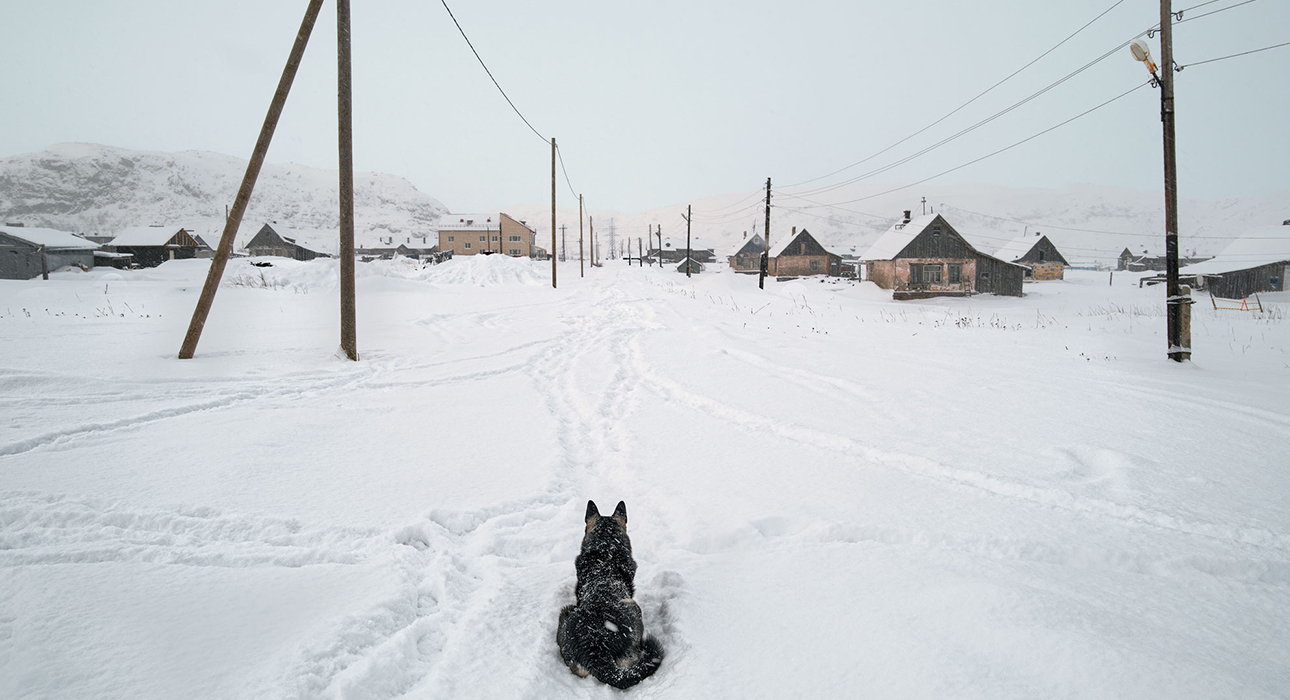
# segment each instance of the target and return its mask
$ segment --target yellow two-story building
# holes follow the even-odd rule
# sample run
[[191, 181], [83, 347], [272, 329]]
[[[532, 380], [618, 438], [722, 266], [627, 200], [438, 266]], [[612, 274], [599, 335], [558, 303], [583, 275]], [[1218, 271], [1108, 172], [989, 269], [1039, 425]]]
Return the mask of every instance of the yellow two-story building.
[[446, 214], [441, 218], [438, 229], [439, 252], [452, 251], [452, 256], [460, 256], [490, 253], [500, 253], [514, 257], [541, 257], [536, 244], [536, 231], [523, 222], [515, 219], [504, 213], [496, 214]]

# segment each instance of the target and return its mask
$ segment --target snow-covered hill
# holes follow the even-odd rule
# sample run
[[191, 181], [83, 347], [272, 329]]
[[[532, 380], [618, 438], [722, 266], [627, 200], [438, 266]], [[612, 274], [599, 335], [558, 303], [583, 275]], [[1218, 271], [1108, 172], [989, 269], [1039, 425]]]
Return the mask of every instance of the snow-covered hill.
[[[214, 241], [222, 229], [226, 205], [231, 207], [245, 170], [246, 160], [218, 153], [194, 151], [175, 153], [133, 151], [98, 144], [59, 144], [39, 152], [0, 158], [0, 219], [90, 234], [110, 235], [126, 227], [165, 223], [183, 225]], [[262, 169], [244, 221], [243, 231], [273, 220], [294, 228], [339, 228], [337, 172], [299, 165], [267, 163]], [[356, 232], [360, 243], [369, 238], [431, 232], [446, 207], [399, 176], [375, 173], [355, 173]]]
[[[1163, 193], [1092, 185], [1075, 185], [1053, 189], [1021, 188], [974, 184], [957, 184], [910, 188], [882, 195], [898, 184], [855, 184], [820, 193], [804, 187], [772, 191], [771, 240], [805, 227], [827, 247], [841, 254], [861, 253], [907, 210], [921, 213], [923, 196], [929, 209], [944, 213], [951, 224], [982, 250], [991, 254], [1025, 232], [1042, 231], [1074, 261], [1113, 261], [1126, 246], [1135, 252], [1164, 253]], [[1180, 244], [1184, 253], [1215, 254], [1231, 240], [1252, 228], [1279, 224], [1290, 216], [1290, 191], [1259, 197], [1236, 197], [1217, 201], [1180, 198]], [[733, 253], [743, 242], [745, 233], [762, 232], [764, 224], [764, 189], [694, 200], [692, 235], [723, 254]], [[649, 229], [662, 224], [664, 237], [684, 241], [686, 203], [637, 213], [591, 209], [604, 254], [607, 258], [611, 220], [618, 238], [645, 238]], [[550, 244], [549, 208], [541, 206], [516, 206], [506, 211], [537, 226], [543, 246]], [[559, 209], [559, 222], [569, 227], [569, 251], [577, 256], [577, 209]]]

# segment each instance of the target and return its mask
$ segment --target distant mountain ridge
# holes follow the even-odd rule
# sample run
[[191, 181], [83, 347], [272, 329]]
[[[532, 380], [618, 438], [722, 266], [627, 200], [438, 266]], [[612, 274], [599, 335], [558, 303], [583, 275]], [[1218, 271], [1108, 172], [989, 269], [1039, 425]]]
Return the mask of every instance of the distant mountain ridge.
[[[131, 150], [93, 144], [57, 144], [39, 152], [0, 158], [0, 221], [47, 227], [92, 235], [111, 235], [126, 227], [159, 224], [184, 225], [213, 243], [222, 231], [225, 207], [232, 204], [246, 168], [246, 160], [218, 153], [199, 151], [172, 153]], [[264, 222], [275, 221], [297, 228], [339, 229], [337, 171], [300, 165], [266, 163], [261, 171], [239, 234], [239, 245]], [[446, 207], [399, 176], [375, 173], [355, 173], [355, 204], [356, 236], [359, 243], [384, 237], [432, 234]]]

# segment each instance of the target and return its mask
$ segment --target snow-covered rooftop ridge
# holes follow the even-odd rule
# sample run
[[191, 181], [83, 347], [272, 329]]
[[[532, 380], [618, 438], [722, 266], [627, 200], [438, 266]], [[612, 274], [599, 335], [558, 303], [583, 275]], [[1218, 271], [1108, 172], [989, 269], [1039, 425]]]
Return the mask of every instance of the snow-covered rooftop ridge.
[[1290, 262], [1290, 225], [1260, 227], [1248, 231], [1241, 237], [1231, 242], [1214, 258], [1181, 268], [1180, 272], [1191, 274], [1218, 274], [1283, 262]]
[[[665, 236], [663, 240], [663, 246], [665, 250], [685, 250], [687, 245], [685, 237], [675, 237]], [[709, 250], [713, 250], [712, 245], [697, 237], [692, 236], [688, 245], [692, 251]]]
[[933, 213], [914, 217], [908, 222], [898, 222], [885, 232], [865, 253], [859, 257], [863, 260], [890, 260], [896, 256], [936, 218], [938, 214]]
[[994, 257], [998, 258], [1007, 262], [1014, 262], [1028, 253], [1044, 236], [1037, 231], [1034, 235], [1024, 235], [1016, 238], [1006, 244], [995, 253]]
[[110, 245], [119, 246], [161, 246], [166, 244], [171, 238], [184, 229], [179, 226], [147, 226], [145, 227], [132, 227], [121, 230], [113, 239]]
[[280, 236], [290, 242], [315, 252], [336, 256], [339, 250], [339, 229], [299, 229], [283, 227], [275, 224], [270, 224], [271, 228]]
[[0, 226], [0, 232], [17, 239], [25, 241], [37, 246], [44, 245], [48, 249], [97, 249], [99, 245], [71, 233], [48, 228]]
[[486, 228], [498, 228], [500, 219], [499, 215], [486, 213], [464, 214], [446, 213], [440, 218], [437, 228], [441, 230], [482, 230]]

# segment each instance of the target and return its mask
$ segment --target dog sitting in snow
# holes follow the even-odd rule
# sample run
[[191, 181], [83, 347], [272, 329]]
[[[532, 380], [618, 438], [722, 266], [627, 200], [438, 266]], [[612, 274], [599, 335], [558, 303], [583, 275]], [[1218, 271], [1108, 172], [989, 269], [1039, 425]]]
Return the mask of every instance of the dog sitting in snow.
[[594, 502], [589, 500], [585, 517], [586, 527], [580, 553], [576, 559], [576, 604], [564, 607], [560, 614], [556, 639], [563, 659], [573, 673], [581, 677], [592, 675], [602, 682], [621, 689], [630, 687], [657, 671], [664, 654], [661, 645], [654, 639], [644, 634], [641, 609], [633, 599], [636, 567], [626, 529], [627, 519], [625, 503], [620, 501], [611, 517], [602, 516]]

